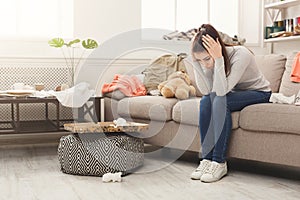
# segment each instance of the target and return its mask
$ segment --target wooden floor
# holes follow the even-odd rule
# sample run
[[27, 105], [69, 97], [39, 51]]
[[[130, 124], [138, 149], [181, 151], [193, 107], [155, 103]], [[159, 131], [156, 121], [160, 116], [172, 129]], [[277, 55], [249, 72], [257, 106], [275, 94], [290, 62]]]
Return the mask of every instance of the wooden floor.
[[[57, 155], [57, 144], [46, 144], [42, 145], [30, 145], [4, 146], [0, 147], [0, 200], [54, 200], [58, 199], [69, 200], [93, 200], [100, 199], [106, 200], [123, 199], [130, 200], [151, 199], [155, 200], [162, 199], [178, 200], [201, 199], [240, 199], [244, 200], [251, 199], [255, 200], [260, 199], [275, 200], [279, 199], [300, 200], [300, 171], [297, 169], [287, 169], [278, 167], [266, 166], [259, 163], [251, 163], [234, 160], [229, 160], [229, 174], [220, 181], [215, 183], [204, 183], [189, 179], [190, 173], [198, 166], [198, 160], [197, 155], [190, 153], [186, 153], [178, 160], [172, 163], [167, 161], [154, 158], [147, 158], [145, 162], [145, 166], [135, 173], [124, 176], [121, 183], [103, 183], [100, 177], [77, 176], [65, 174], [60, 171]], [[150, 168], [154, 166], [161, 166], [162, 162], [167, 165], [161, 169], [151, 170]]]

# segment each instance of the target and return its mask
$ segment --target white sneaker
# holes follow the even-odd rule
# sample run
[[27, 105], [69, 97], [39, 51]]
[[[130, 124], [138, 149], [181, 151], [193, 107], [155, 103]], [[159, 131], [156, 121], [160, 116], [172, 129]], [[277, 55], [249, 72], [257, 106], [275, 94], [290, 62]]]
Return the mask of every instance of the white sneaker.
[[206, 182], [214, 182], [219, 180], [224, 176], [227, 174], [227, 163], [220, 163], [213, 161], [212, 160], [210, 167], [201, 177], [201, 181]]
[[199, 180], [200, 180], [201, 177], [205, 172], [206, 171], [208, 170], [210, 166], [212, 161], [205, 159], [203, 159], [200, 163], [196, 170], [192, 173], [190, 177], [192, 178], [190, 179]]

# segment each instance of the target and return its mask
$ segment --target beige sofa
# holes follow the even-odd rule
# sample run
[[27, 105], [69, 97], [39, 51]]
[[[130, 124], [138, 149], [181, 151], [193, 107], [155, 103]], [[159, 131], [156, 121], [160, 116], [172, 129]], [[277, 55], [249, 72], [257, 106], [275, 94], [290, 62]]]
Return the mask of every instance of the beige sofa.
[[[232, 118], [233, 122], [232, 133], [228, 151], [228, 157], [251, 160], [284, 165], [295, 167], [300, 167], [300, 106], [281, 104], [277, 104], [267, 103], [248, 106], [241, 111], [232, 113]], [[105, 98], [105, 119], [108, 121], [121, 117], [138, 122], [145, 122], [150, 124], [150, 130], [143, 134], [146, 143], [178, 149], [199, 152], [200, 148], [199, 127], [198, 129], [200, 97], [191, 98], [187, 100], [180, 100], [173, 98], [167, 99], [160, 96], [147, 96], [119, 98], [117, 94], [111, 98]], [[300, 84], [291, 82], [289, 78], [294, 57], [297, 53], [295, 52], [288, 56], [278, 55], [272, 54], [268, 55], [256, 56], [257, 64], [270, 82], [273, 93], [282, 93], [286, 96], [297, 94], [300, 88]]]

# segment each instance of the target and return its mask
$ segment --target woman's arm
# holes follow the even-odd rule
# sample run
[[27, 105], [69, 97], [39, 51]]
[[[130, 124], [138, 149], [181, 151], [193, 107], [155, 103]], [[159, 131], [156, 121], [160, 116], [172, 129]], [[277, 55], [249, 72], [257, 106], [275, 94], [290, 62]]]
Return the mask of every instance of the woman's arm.
[[214, 72], [213, 83], [213, 87], [212, 91], [216, 92], [217, 97], [218, 96], [224, 96], [234, 88], [240, 80], [244, 73], [247, 67], [250, 63], [252, 58], [253, 59], [254, 59], [251, 53], [245, 48], [240, 48], [232, 58], [234, 62], [231, 62], [231, 69], [230, 73], [227, 78], [225, 73], [224, 66], [224, 59], [223, 57], [215, 59]]
[[231, 64], [231, 69], [230, 74], [226, 78], [225, 69], [224, 58], [222, 54], [222, 49], [218, 37], [216, 41], [209, 35], [205, 35], [207, 36], [203, 36], [203, 44], [211, 56], [214, 60], [214, 69], [213, 86], [212, 91], [215, 92], [217, 96], [224, 96], [234, 88], [239, 81], [243, 75], [247, 67], [251, 61], [251, 59], [254, 59], [252, 54], [245, 48], [240, 48], [236, 54], [231, 58], [235, 60], [229, 64]]
[[206, 95], [210, 93], [212, 89], [212, 83], [210, 83], [203, 70], [202, 69], [201, 65], [197, 62], [194, 62], [191, 57], [186, 58], [188, 59], [184, 59], [185, 67], [186, 65], [187, 74], [189, 74], [189, 76], [194, 76], [196, 84], [196, 86], [201, 93], [201, 94]]

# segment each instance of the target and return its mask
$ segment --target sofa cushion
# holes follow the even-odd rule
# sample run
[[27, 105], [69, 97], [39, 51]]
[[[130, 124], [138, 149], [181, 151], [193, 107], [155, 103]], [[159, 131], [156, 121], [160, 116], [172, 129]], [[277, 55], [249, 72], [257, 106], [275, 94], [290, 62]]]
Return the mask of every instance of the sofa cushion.
[[[172, 116], [173, 120], [179, 123], [181, 123], [191, 125], [198, 126], [199, 122], [200, 98], [193, 98], [192, 99], [184, 100], [177, 102], [173, 108]], [[239, 122], [239, 112], [236, 112], [232, 113], [232, 129], [235, 129], [239, 127], [238, 120]]]
[[285, 68], [286, 58], [286, 57], [282, 55], [270, 54], [268, 55], [259, 55], [255, 56], [255, 57], [258, 67], [262, 72], [268, 81], [270, 82], [270, 86], [272, 90], [272, 92], [278, 92], [281, 81], [282, 76]]
[[285, 70], [283, 75], [282, 80], [279, 91], [279, 93], [281, 93], [286, 96], [292, 96], [293, 94], [297, 94], [300, 89], [300, 83], [296, 83], [291, 81], [290, 78], [292, 67], [294, 61], [295, 55], [296, 57], [297, 52], [293, 52], [287, 57], [287, 61], [285, 66]]
[[267, 103], [263, 104], [257, 104], [249, 106], [243, 109], [240, 113], [240, 119], [239, 124], [241, 128], [246, 130], [255, 131], [278, 132], [300, 134], [300, 106], [291, 105], [283, 104], [276, 104]]
[[118, 100], [120, 100], [126, 97], [126, 95], [119, 90], [117, 90], [107, 93], [105, 93], [104, 96], [107, 97]]
[[172, 120], [172, 110], [173, 106], [179, 101], [175, 98], [165, 98], [161, 96], [140, 96], [138, 97], [133, 97], [123, 98], [123, 99], [119, 101], [117, 111], [120, 116], [128, 118], [129, 117], [133, 118], [142, 119], [161, 121], [167, 121]]
[[173, 108], [172, 115], [172, 117], [175, 122], [187, 124], [191, 125], [198, 126], [199, 122], [199, 116], [200, 102], [201, 98], [197, 97], [199, 98], [193, 98], [185, 100], [178, 101]]

